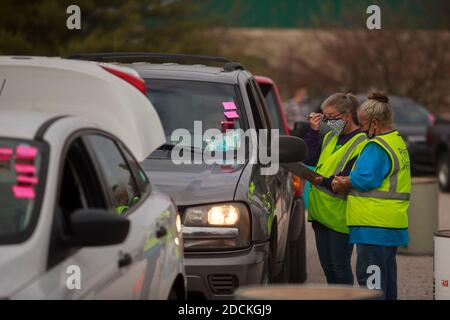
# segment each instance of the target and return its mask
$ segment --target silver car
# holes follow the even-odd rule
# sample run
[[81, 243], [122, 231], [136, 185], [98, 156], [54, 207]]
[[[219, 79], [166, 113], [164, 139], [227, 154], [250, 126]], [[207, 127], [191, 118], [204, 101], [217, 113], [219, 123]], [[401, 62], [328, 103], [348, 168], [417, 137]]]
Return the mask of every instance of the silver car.
[[[185, 297], [185, 279], [180, 219], [173, 201], [166, 195], [156, 191], [139, 165], [140, 159], [164, 142], [164, 134], [156, 113], [144, 95], [126, 81], [128, 77], [136, 77], [133, 72], [108, 66], [60, 59], [0, 57], [0, 203], [0, 269], [2, 276], [0, 283], [0, 298], [7, 299], [161, 299]], [[151, 128], [138, 125], [142, 116], [153, 120]]]

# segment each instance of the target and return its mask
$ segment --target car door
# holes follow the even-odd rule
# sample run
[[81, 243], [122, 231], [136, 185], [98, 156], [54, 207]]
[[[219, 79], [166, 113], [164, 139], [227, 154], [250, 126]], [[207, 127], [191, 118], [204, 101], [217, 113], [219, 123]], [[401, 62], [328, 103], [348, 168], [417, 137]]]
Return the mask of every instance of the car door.
[[130, 221], [130, 232], [124, 243], [120, 246], [119, 253], [120, 257], [119, 261], [120, 277], [98, 295], [97, 298], [106, 299], [137, 299], [158, 298], [159, 282], [165, 257], [164, 242], [167, 231], [164, 225], [167, 213], [151, 195], [150, 185], [145, 175], [129, 152], [116, 140], [110, 136], [97, 134], [92, 134], [84, 137], [90, 151], [98, 164], [109, 200], [112, 204], [115, 214], [125, 215]]
[[[277, 244], [276, 261], [281, 262], [284, 255], [284, 250], [288, 232], [288, 216], [286, 208], [287, 206], [285, 185], [287, 185], [287, 173], [284, 169], [280, 167], [275, 175], [266, 175], [259, 177], [265, 186], [266, 190], [266, 195], [263, 194], [263, 200], [272, 212], [274, 220], [276, 216], [277, 228]], [[271, 122], [263, 96], [256, 81], [252, 77], [247, 86], [247, 90], [253, 97], [260, 119], [260, 126], [265, 129], [271, 130]]]
[[82, 140], [79, 136], [73, 136], [65, 143], [65, 147], [61, 157], [60, 168], [54, 169], [59, 171], [57, 183], [57, 192], [47, 258], [47, 271], [23, 290], [16, 298], [34, 297], [38, 299], [72, 299], [93, 298], [112, 282], [120, 276], [117, 264], [119, 257], [119, 246], [115, 245], [84, 248], [69, 246], [66, 241], [71, 238], [70, 223], [70, 217], [77, 209], [98, 208], [107, 210], [109, 208], [96, 167], [92, 161]]

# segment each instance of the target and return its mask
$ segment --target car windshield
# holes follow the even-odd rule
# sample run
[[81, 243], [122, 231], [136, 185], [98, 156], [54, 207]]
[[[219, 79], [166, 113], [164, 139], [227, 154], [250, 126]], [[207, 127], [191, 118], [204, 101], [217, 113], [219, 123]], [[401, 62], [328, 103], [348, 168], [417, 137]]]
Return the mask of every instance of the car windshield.
[[[168, 145], [180, 144], [218, 151], [228, 151], [237, 149], [242, 138], [240, 132], [235, 130], [241, 128], [241, 112], [234, 86], [227, 84], [203, 82], [171, 80], [147, 79], [147, 88], [148, 96], [158, 113], [166, 135]], [[210, 139], [203, 135], [207, 129], [217, 129], [219, 133], [229, 131], [227, 135], [223, 140]], [[194, 140], [201, 138], [202, 145], [194, 144]], [[174, 132], [179, 136], [186, 136], [186, 139], [175, 138]], [[194, 127], [194, 122], [201, 122], [201, 129], [197, 124], [197, 128]], [[183, 129], [184, 133], [178, 130]]]
[[394, 123], [400, 125], [422, 125], [426, 126], [430, 124], [430, 113], [422, 106], [408, 99], [393, 98], [390, 102], [394, 110]]
[[0, 239], [0, 243], [9, 243], [18, 237], [27, 230], [31, 223], [35, 209], [36, 204], [41, 193], [42, 149], [39, 144], [34, 142], [3, 138], [0, 138]]

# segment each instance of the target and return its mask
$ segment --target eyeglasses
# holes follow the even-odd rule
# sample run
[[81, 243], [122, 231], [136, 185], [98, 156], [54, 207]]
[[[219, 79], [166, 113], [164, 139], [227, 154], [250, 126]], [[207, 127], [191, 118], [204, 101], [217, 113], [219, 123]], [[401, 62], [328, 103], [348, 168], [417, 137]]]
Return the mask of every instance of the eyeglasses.
[[339, 118], [337, 117], [341, 116], [347, 112], [343, 112], [345, 113], [340, 113], [336, 115], [332, 118], [329, 118], [324, 115], [322, 119], [323, 122], [331, 121], [336, 120], [340, 120], [343, 118]]

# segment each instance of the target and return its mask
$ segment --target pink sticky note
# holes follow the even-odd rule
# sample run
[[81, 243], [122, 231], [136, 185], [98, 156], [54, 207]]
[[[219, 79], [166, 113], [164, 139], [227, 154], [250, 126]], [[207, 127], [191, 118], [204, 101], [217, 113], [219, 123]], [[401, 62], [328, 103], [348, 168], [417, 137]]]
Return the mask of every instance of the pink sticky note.
[[33, 177], [25, 176], [18, 176], [17, 178], [17, 182], [20, 184], [30, 184], [34, 185], [38, 184], [38, 177], [32, 176]]
[[223, 102], [223, 106], [225, 110], [236, 110], [237, 108], [234, 102]]
[[16, 159], [33, 160], [34, 160], [38, 152], [37, 148], [33, 147], [18, 146], [16, 150]]
[[15, 168], [16, 173], [21, 174], [36, 174], [36, 170], [35, 166], [31, 165], [17, 164], [16, 163]]
[[227, 119], [235, 119], [239, 118], [239, 115], [234, 111], [230, 111], [228, 112], [224, 112], [225, 115]]
[[13, 153], [13, 149], [7, 148], [0, 148], [0, 160], [3, 161], [9, 161]]
[[14, 195], [15, 198], [20, 199], [34, 199], [35, 197], [35, 193], [32, 187], [28, 186], [18, 186], [14, 185], [12, 187]]

